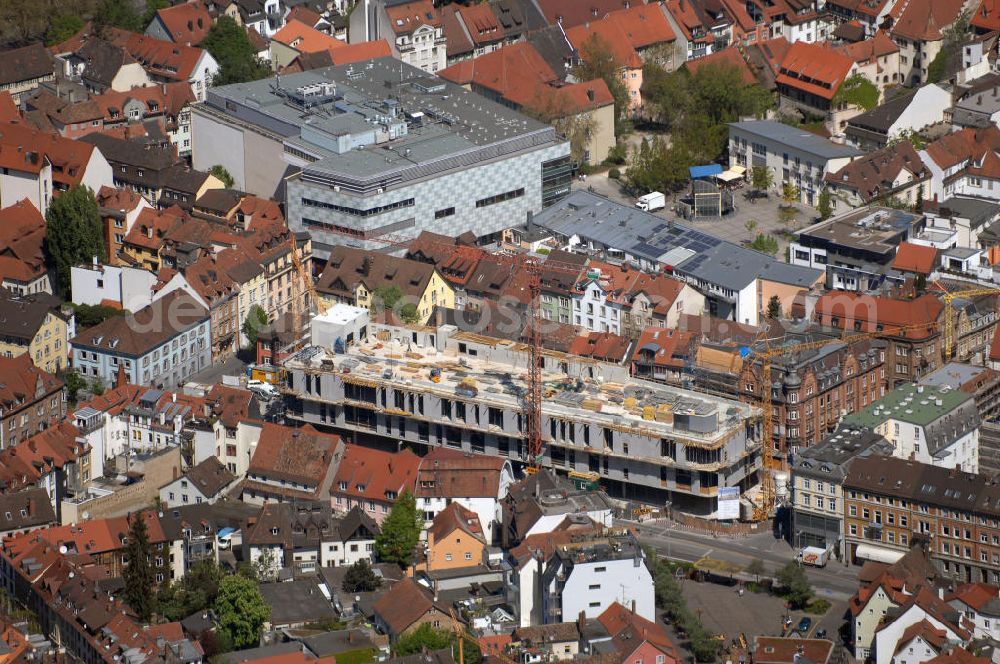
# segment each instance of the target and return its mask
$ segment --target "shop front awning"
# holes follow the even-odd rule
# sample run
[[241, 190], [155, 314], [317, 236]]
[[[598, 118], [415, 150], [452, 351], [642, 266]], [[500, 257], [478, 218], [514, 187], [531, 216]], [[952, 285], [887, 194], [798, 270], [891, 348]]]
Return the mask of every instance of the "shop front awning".
[[858, 545], [855, 553], [857, 557], [887, 564], [892, 564], [898, 561], [905, 555], [904, 552], [866, 544]]
[[743, 173], [737, 173], [732, 170], [729, 170], [716, 175], [716, 179], [724, 182], [728, 182], [740, 179], [743, 177]]

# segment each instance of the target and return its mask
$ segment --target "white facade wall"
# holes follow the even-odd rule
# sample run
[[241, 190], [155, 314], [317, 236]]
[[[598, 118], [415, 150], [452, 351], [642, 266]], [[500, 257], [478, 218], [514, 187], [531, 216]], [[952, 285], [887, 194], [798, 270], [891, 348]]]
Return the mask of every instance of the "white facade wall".
[[875, 632], [889, 608], [897, 606], [888, 596], [880, 586], [871, 596], [868, 602], [855, 618], [852, 624], [852, 631], [854, 650], [854, 657], [859, 660], [865, 660], [874, 648]]
[[924, 427], [890, 418], [875, 429], [895, 447], [894, 456], [905, 459], [913, 457], [918, 462], [946, 468], [954, 468], [960, 466], [963, 472], [978, 473], [979, 430], [976, 429], [959, 438], [933, 456], [929, 453]]
[[974, 638], [1000, 640], [1000, 615], [991, 615], [981, 613], [973, 609], [960, 600], [952, 600], [949, 604], [957, 610], [962, 612], [964, 617], [968, 620], [974, 623]]
[[153, 299], [152, 287], [156, 284], [156, 275], [146, 270], [125, 266], [102, 266], [89, 265], [71, 267], [71, 280], [74, 304], [97, 305], [104, 301], [112, 301], [120, 303], [123, 309], [134, 312], [149, 305]]
[[897, 650], [897, 653], [892, 659], [893, 664], [921, 664], [937, 656], [937, 651], [932, 648], [924, 639], [918, 636], [911, 639], [908, 643], [900, 644]]
[[9, 207], [24, 199], [28, 199], [44, 216], [52, 195], [51, 182], [52, 184], [51, 167], [47, 162], [38, 175], [25, 171], [18, 171], [11, 169], [4, 169], [0, 174], [0, 208]]
[[656, 620], [652, 578], [644, 560], [630, 558], [623, 560], [616, 560], [575, 563], [562, 589], [562, 616], [564, 621], [575, 620], [582, 612], [589, 618], [595, 618], [616, 601], [629, 608], [634, 600], [637, 614], [651, 621]]
[[736, 321], [755, 326], [760, 322], [760, 312], [757, 300], [758, 284], [758, 280], [755, 279], [738, 292], [736, 296]]
[[945, 112], [952, 104], [951, 94], [935, 84], [929, 84], [920, 88], [915, 94], [911, 102], [893, 124], [889, 127], [888, 136], [890, 140], [908, 131], [918, 131], [930, 125], [943, 121]]
[[189, 82], [196, 99], [200, 102], [205, 100], [205, 94], [220, 66], [208, 51], [203, 49], [200, 58], [189, 79]]
[[161, 502], [164, 507], [174, 507], [206, 503], [215, 503], [216, 497], [208, 497], [203, 494], [198, 487], [188, 480], [187, 476], [182, 476], [171, 482], [161, 487], [159, 493], [159, 497]]
[[876, 634], [874, 648], [875, 664], [894, 664], [893, 656], [897, 646], [905, 631], [911, 626], [925, 619], [936, 628], [945, 631], [948, 639], [958, 641], [958, 635], [946, 625], [918, 605], [914, 604], [896, 619], [879, 630]]
[[622, 328], [622, 309], [619, 304], [608, 301], [608, 294], [597, 281], [592, 281], [586, 287], [583, 293], [575, 294], [572, 299], [573, 311], [573, 323], [593, 332], [609, 332], [620, 335]]
[[[531, 535], [547, 533], [554, 531], [565, 519], [568, 513], [562, 513], [560, 514], [546, 515], [539, 518], [533, 526], [524, 534], [523, 539]], [[605, 528], [610, 528], [612, 525], [612, 511], [609, 509], [588, 512], [584, 514], [597, 523]]]

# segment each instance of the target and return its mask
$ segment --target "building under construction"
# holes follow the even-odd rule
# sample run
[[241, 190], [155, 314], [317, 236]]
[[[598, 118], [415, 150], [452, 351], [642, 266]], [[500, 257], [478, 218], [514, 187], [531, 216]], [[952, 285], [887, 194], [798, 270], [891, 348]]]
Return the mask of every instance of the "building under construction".
[[[689, 513], [719, 518], [719, 490], [737, 488], [741, 497], [753, 497], [760, 467], [759, 412], [746, 404], [671, 386], [631, 379], [625, 367], [567, 354], [543, 351], [541, 429], [544, 443], [542, 456], [534, 461], [527, 456], [527, 419], [525, 415], [529, 350], [527, 345], [465, 332], [447, 324], [437, 328], [380, 327], [341, 353], [313, 345], [286, 361], [289, 418], [335, 429], [362, 444], [382, 446], [444, 446], [479, 454], [496, 455], [580, 475], [593, 475], [611, 495], [661, 506], [667, 504]], [[724, 514], [732, 515], [736, 494], [724, 490]]]

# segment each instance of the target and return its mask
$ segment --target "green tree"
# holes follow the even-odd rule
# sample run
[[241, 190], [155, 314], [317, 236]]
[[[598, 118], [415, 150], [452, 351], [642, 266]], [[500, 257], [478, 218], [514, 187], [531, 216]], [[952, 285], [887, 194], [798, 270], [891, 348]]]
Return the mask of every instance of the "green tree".
[[413, 552], [418, 542], [423, 525], [422, 520], [416, 509], [416, 502], [413, 494], [405, 490], [396, 500], [390, 512], [382, 524], [380, 533], [376, 536], [375, 545], [375, 551], [380, 561], [387, 562], [394, 562], [405, 568], [410, 562]]
[[67, 369], [60, 377], [67, 386], [67, 399], [72, 403], [76, 403], [79, 390], [87, 388], [87, 380], [73, 369]]
[[375, 574], [371, 566], [367, 560], [361, 559], [352, 565], [347, 571], [344, 578], [342, 586], [344, 591], [348, 593], [365, 592], [370, 592], [375, 590], [381, 586], [381, 578]]
[[695, 101], [713, 124], [724, 124], [748, 116], [760, 117], [774, 105], [772, 94], [760, 85], [747, 84], [740, 69], [727, 63], [716, 63], [701, 67], [690, 77]]
[[828, 187], [824, 187], [821, 191], [818, 198], [818, 210], [822, 221], [828, 219], [833, 215], [832, 199], [832, 195]]
[[225, 167], [220, 164], [216, 164], [209, 169], [209, 173], [219, 179], [227, 189], [232, 188], [234, 184], [234, 179]]
[[56, 197], [47, 210], [46, 247], [50, 260], [54, 265], [61, 294], [67, 301], [72, 299], [70, 276], [71, 267], [84, 263], [90, 263], [94, 257], [103, 258], [105, 253], [99, 209], [93, 193], [88, 187], [78, 185]]
[[89, 384], [89, 389], [92, 394], [96, 396], [103, 394], [106, 388], [103, 379], [99, 376], [94, 376], [91, 380]]
[[385, 310], [392, 310], [403, 296], [402, 290], [396, 285], [391, 285], [383, 284], [374, 288], [372, 293], [373, 297], [373, 302], [377, 302]]
[[876, 85], [861, 74], [855, 74], [844, 80], [831, 102], [835, 106], [842, 104], [847, 104], [855, 106], [867, 111], [879, 105], [880, 93]]
[[814, 592], [804, 569], [795, 561], [790, 561], [778, 570], [775, 578], [778, 584], [783, 590], [783, 594], [793, 608], [804, 608], [814, 596]]
[[755, 582], [759, 583], [760, 577], [766, 573], [766, 568], [764, 563], [761, 559], [755, 558], [748, 565], [744, 570], [746, 573], [754, 576]]
[[927, 279], [926, 275], [922, 274], [918, 274], [915, 279], [914, 284], [914, 288], [918, 294], [922, 294], [926, 289], [927, 283]]
[[158, 10], [167, 8], [171, 6], [169, 0], [146, 0], [144, 13], [142, 17], [142, 24], [147, 27], [153, 19]]
[[618, 61], [610, 44], [595, 33], [579, 47], [580, 64], [572, 69], [573, 76], [580, 81], [588, 81], [600, 78], [604, 80], [614, 98], [615, 126], [615, 133], [618, 137], [628, 132], [629, 128], [626, 122], [630, 100], [628, 91], [621, 76], [623, 64]]
[[258, 582], [270, 582], [275, 580], [280, 565], [273, 550], [269, 548], [264, 548], [256, 559], [252, 561], [249, 567], [249, 575]]
[[95, 28], [100, 32], [103, 28], [111, 27], [134, 32], [142, 32], [145, 28], [141, 16], [132, 0], [102, 0], [94, 16]]
[[753, 189], [760, 191], [767, 191], [773, 186], [774, 182], [773, 174], [769, 168], [765, 166], [755, 166], [751, 168], [751, 181]]
[[235, 649], [242, 649], [259, 645], [264, 623], [270, 618], [270, 607], [263, 599], [256, 581], [240, 574], [223, 577], [218, 586], [218, 592], [215, 603], [215, 613], [219, 630]]
[[774, 320], [780, 319], [783, 313], [780, 298], [776, 295], [772, 295], [769, 300], [766, 315], [767, 318]]
[[84, 27], [84, 21], [78, 14], [61, 14], [52, 18], [45, 35], [45, 42], [47, 46], [58, 44], [70, 38]]
[[260, 332], [268, 323], [268, 316], [265, 310], [257, 304], [254, 304], [249, 307], [243, 324], [241, 328], [242, 333], [247, 339], [247, 348], [256, 349], [258, 336]]
[[126, 310], [120, 309], [104, 305], [89, 305], [77, 304], [73, 305], [77, 330], [80, 331], [98, 324], [114, 316], [125, 316], [130, 313]]
[[213, 79], [214, 86], [257, 80], [268, 77], [272, 73], [268, 65], [259, 58], [244, 29], [237, 24], [230, 16], [221, 15], [200, 45], [207, 50], [219, 64], [219, 70]]
[[757, 236], [748, 246], [753, 249], [772, 256], [776, 256], [779, 248], [779, 245], [777, 239], [770, 235], [759, 233]]
[[219, 584], [222, 578], [222, 571], [214, 560], [201, 560], [191, 567], [182, 579], [168, 586], [161, 588], [157, 595], [157, 613], [170, 621], [180, 620], [196, 612], [213, 606], [217, 597]]
[[748, 233], [753, 234], [755, 230], [758, 226], [758, 222], [754, 219], [750, 219], [743, 224]]
[[689, 635], [689, 646], [692, 654], [697, 662], [715, 662], [721, 652], [723, 643], [712, 633], [699, 624], [694, 622], [693, 628], [687, 631]]
[[791, 182], [785, 182], [782, 187], [782, 198], [785, 204], [791, 206], [799, 202], [800, 198], [800, 189]]
[[154, 609], [154, 596], [151, 590], [154, 584], [153, 572], [150, 563], [150, 544], [144, 515], [140, 512], [130, 514], [126, 550], [127, 564], [123, 572], [124, 582], [124, 598], [142, 622], [148, 622]]
[[[393, 648], [394, 654], [398, 657], [419, 653], [425, 650], [430, 651], [453, 648], [456, 640], [454, 632], [435, 628], [429, 623], [424, 623], [415, 630], [399, 638]], [[481, 653], [477, 644], [468, 639], [462, 639], [462, 654], [467, 664], [478, 664], [481, 660]]]

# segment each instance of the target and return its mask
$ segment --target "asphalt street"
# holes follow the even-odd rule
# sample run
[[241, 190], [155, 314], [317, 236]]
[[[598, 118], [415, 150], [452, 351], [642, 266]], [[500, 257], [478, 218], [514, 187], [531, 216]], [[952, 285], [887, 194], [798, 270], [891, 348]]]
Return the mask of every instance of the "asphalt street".
[[[656, 522], [638, 524], [640, 542], [651, 545], [662, 555], [675, 560], [694, 562], [703, 558], [725, 561], [746, 567], [753, 559], [761, 559], [770, 573], [794, 558], [794, 551], [785, 541], [775, 538], [769, 531], [740, 538], [718, 537], [684, 528], [672, 523]], [[857, 589], [857, 575], [860, 568], [849, 566], [832, 559], [825, 568], [806, 567], [806, 572], [814, 587], [817, 597], [823, 597], [833, 601], [847, 600]], [[628, 522], [629, 526], [636, 527], [636, 523]]]

